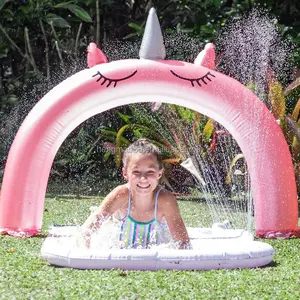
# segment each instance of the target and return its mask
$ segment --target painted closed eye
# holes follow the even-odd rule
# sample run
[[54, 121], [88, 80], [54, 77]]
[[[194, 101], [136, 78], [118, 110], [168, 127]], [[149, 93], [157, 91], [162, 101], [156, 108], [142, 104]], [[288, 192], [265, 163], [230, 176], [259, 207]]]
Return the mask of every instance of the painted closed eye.
[[118, 82], [126, 80], [134, 76], [137, 72], [137, 70], [130, 74], [130, 75], [123, 78], [113, 79], [107, 77], [100, 73], [100, 71], [96, 71], [98, 72], [91, 77], [99, 76], [99, 78], [97, 80], [98, 83], [101, 79], [102, 80], [101, 85], [105, 85], [103, 84], [107, 83], [106, 87], [109, 87], [113, 82], [114, 86], [112, 87], [116, 87], [116, 86]]
[[215, 77], [213, 78], [217, 77], [210, 72], [210, 71], [205, 74], [205, 75], [198, 78], [186, 78], [179, 75], [174, 72], [175, 71], [170, 70], [171, 73], [175, 76], [183, 80], [189, 81], [194, 88], [195, 84], [194, 86], [195, 81], [201, 88], [202, 84], [208, 85], [207, 84], [212, 81], [211, 77]]

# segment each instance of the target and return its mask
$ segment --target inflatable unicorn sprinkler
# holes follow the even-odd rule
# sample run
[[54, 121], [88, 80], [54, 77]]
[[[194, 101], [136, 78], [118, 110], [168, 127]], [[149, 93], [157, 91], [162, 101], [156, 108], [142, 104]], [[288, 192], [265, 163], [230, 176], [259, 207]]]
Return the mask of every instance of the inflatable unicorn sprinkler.
[[[213, 44], [207, 44], [202, 52], [198, 55], [193, 64], [181, 61], [165, 60], [166, 53], [159, 23], [155, 10], [152, 8], [149, 13], [143, 38], [139, 53], [140, 59], [132, 59], [109, 62], [103, 52], [92, 42], [88, 48], [88, 69], [83, 70], [68, 78], [48, 92], [34, 107], [25, 119], [14, 140], [8, 156], [2, 184], [0, 207], [0, 232], [15, 236], [33, 236], [41, 231], [45, 196], [49, 175], [54, 158], [60, 146], [70, 133], [80, 124], [92, 116], [121, 105], [142, 102], [155, 102], [153, 109], [157, 110], [162, 102], [184, 106], [199, 112], [215, 120], [228, 130], [238, 143], [246, 160], [251, 180], [251, 187], [254, 200], [255, 224], [255, 232], [257, 237], [281, 237], [300, 236], [300, 230], [298, 226], [298, 203], [293, 165], [287, 144], [281, 130], [276, 121], [265, 105], [249, 90], [239, 82], [215, 70], [215, 53]], [[268, 259], [255, 265], [267, 264], [274, 253], [268, 247]], [[182, 165], [195, 172], [192, 161], [188, 160]], [[261, 129], [259, 135], [255, 129], [259, 121]], [[205, 185], [204, 179], [199, 178], [200, 183]], [[195, 267], [192, 262], [190, 268]]]

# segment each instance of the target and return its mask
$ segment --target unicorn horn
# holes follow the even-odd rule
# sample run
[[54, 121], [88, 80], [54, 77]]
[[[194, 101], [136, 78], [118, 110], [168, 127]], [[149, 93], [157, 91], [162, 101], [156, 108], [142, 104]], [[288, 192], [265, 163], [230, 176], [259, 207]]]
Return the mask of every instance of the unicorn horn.
[[142, 42], [139, 53], [139, 57], [142, 59], [149, 59], [154, 60], [165, 59], [166, 55], [166, 51], [165, 48], [162, 34], [158, 18], [155, 9], [151, 8], [149, 12], [144, 33]]

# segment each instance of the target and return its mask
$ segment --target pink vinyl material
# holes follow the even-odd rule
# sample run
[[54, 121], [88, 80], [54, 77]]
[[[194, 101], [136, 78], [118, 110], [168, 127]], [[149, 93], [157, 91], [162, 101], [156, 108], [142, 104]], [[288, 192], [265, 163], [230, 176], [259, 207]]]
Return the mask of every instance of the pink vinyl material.
[[212, 118], [225, 127], [237, 141], [245, 156], [250, 175], [255, 209], [255, 226], [257, 235], [269, 237], [299, 235], [298, 220], [298, 206], [294, 171], [287, 143], [277, 122], [262, 102], [250, 91], [234, 79], [202, 66], [178, 61], [157, 61], [132, 59], [106, 63], [81, 71], [61, 83], [44, 96], [26, 117], [16, 136], [8, 156], [1, 192], [0, 209], [0, 230], [11, 235], [33, 236], [41, 230], [45, 195], [51, 167], [57, 151], [70, 132], [87, 119], [108, 109], [127, 104], [141, 102], [166, 102], [188, 107]]

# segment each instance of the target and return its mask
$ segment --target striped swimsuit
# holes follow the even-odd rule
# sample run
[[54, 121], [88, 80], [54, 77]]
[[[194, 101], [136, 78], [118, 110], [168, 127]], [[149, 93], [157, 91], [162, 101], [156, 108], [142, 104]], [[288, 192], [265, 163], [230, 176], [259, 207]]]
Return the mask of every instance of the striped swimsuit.
[[169, 230], [166, 222], [159, 222], [157, 219], [157, 215], [158, 197], [162, 187], [157, 192], [155, 197], [155, 201], [154, 218], [148, 222], [139, 222], [134, 220], [130, 215], [131, 193], [129, 189], [128, 205], [127, 214], [121, 221], [120, 239], [123, 248], [149, 248], [149, 246], [162, 244], [170, 242], [171, 238]]

